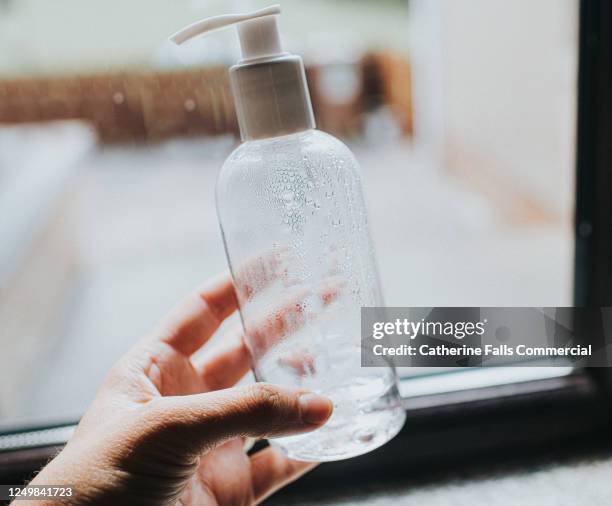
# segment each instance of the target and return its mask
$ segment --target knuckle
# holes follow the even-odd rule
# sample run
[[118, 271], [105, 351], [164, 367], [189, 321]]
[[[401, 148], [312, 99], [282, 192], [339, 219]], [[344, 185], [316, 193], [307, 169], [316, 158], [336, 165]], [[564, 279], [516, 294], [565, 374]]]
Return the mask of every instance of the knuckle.
[[257, 383], [251, 387], [251, 394], [255, 405], [268, 410], [276, 411], [282, 408], [286, 403], [283, 395], [279, 390], [279, 389], [272, 385], [264, 383]]
[[249, 410], [254, 424], [259, 425], [261, 432], [268, 434], [275, 434], [281, 432], [287, 427], [294, 424], [296, 420], [296, 411], [291, 397], [273, 385], [262, 383], [257, 383], [251, 387], [251, 405]]

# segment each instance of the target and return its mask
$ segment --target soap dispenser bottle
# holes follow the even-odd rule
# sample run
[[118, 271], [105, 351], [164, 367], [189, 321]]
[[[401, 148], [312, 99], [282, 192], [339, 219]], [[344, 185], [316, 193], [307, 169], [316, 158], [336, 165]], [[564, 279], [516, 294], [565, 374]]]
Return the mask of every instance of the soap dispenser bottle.
[[231, 154], [223, 166], [217, 184], [217, 209], [228, 260], [237, 291], [240, 313], [256, 379], [286, 387], [306, 389], [329, 396], [334, 404], [334, 413], [325, 426], [311, 433], [274, 439], [272, 443], [282, 448], [290, 458], [307, 461], [333, 461], [356, 456], [377, 448], [397, 434], [406, 419], [398, 392], [394, 366], [361, 367], [360, 307], [382, 305], [379, 283], [356, 159], [346, 146], [337, 139], [316, 129], [302, 58], [283, 51], [277, 25], [278, 5], [247, 14], [218, 16], [194, 23], [170, 38], [179, 44], [205, 32], [232, 25], [237, 27], [243, 59], [230, 68], [230, 80], [243, 143]]

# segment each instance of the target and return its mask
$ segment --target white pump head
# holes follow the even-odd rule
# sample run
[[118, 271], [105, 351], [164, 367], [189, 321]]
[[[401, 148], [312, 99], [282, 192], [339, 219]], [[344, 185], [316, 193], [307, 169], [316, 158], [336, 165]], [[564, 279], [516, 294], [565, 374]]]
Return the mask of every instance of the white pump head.
[[266, 57], [281, 56], [287, 53], [283, 53], [276, 19], [276, 15], [281, 14], [280, 5], [274, 5], [248, 14], [222, 15], [205, 19], [192, 24], [174, 34], [170, 39], [177, 44], [181, 44], [199, 35], [232, 25], [237, 25], [242, 53], [242, 62]]
[[243, 139], [247, 140], [277, 136], [314, 128], [315, 124], [302, 61], [299, 57], [282, 51], [276, 16], [281, 13], [280, 5], [275, 5], [247, 14], [224, 15], [208, 18], [192, 24], [172, 35], [169, 39], [177, 44], [181, 44], [199, 35], [232, 25], [237, 25], [243, 59], [229, 70], [240, 129]]

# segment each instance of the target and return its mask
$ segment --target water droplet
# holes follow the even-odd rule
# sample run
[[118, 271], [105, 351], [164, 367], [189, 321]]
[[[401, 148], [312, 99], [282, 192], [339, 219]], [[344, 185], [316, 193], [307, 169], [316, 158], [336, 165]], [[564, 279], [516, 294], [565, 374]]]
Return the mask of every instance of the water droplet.
[[369, 429], [364, 429], [356, 430], [353, 434], [353, 439], [361, 443], [369, 443], [374, 439], [375, 433], [373, 429], [367, 428]]

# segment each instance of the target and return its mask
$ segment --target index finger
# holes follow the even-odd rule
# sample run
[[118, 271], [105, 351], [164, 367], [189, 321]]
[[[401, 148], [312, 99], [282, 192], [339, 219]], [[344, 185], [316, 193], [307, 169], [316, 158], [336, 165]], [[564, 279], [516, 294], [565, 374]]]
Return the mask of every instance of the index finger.
[[157, 338], [171, 346], [185, 356], [190, 356], [205, 344], [225, 319], [231, 315], [237, 308], [237, 299], [235, 289], [231, 277], [226, 273], [217, 277], [194, 291], [173, 309], [162, 325], [161, 331], [157, 333]]

